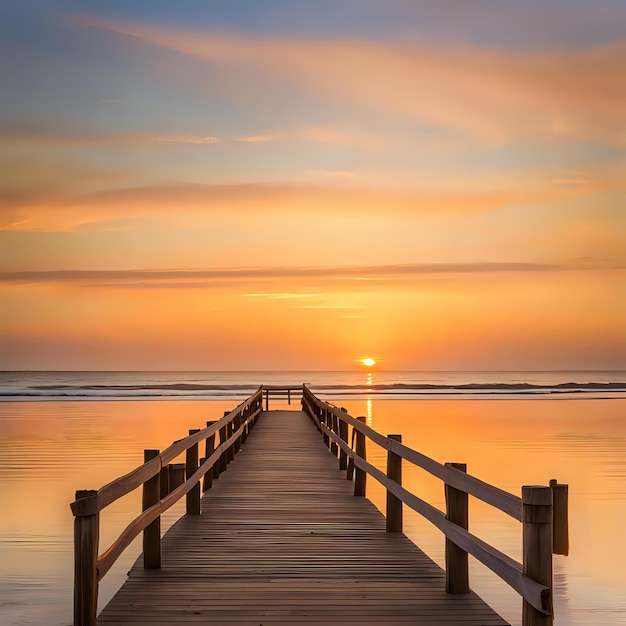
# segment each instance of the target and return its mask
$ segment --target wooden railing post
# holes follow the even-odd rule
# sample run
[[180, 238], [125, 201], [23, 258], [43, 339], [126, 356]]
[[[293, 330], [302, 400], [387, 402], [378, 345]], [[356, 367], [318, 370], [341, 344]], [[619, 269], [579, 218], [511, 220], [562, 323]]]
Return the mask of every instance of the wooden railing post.
[[537, 610], [524, 600], [523, 605], [522, 626], [552, 626], [553, 622], [552, 597], [552, 496], [552, 488], [544, 486], [523, 486], [522, 491], [523, 554], [522, 573], [548, 588], [549, 592], [542, 596], [542, 608], [547, 611], [547, 615]]
[[[240, 427], [242, 423], [242, 413], [240, 412], [233, 418], [233, 433], [237, 431]], [[241, 445], [241, 435], [239, 435], [235, 441], [233, 445], [233, 456], [240, 451]]]
[[[340, 438], [343, 442], [347, 444], [348, 436], [348, 423], [341, 419], [339, 421], [339, 434]], [[348, 466], [348, 456], [344, 450], [340, 449], [339, 456], [339, 466], [340, 470], [346, 470]], [[346, 409], [342, 407], [340, 411], [347, 413]]]
[[[348, 462], [346, 478], [348, 480], [353, 480], [355, 464], [354, 465], [354, 460], [352, 457], [348, 457]], [[357, 431], [353, 427], [352, 431], [351, 446], [350, 446], [352, 450], [355, 450], [355, 439]]]
[[[205, 441], [205, 458], [207, 459], [211, 456], [214, 451], [215, 447], [214, 445], [215, 441], [215, 434], [211, 434]], [[203, 478], [203, 493], [212, 487], [213, 477], [213, 468], [210, 468], [205, 474]], [[207, 427], [209, 427], [215, 423], [212, 421], [207, 421]]]
[[252, 413], [252, 406], [248, 405], [244, 411], [242, 417], [242, 423], [245, 424], [241, 438], [241, 445], [243, 445], [247, 438], [249, 430], [249, 424], [246, 423]]
[[553, 554], [563, 555], [567, 556], [569, 552], [568, 511], [568, 484], [559, 484], [555, 478], [550, 481], [550, 486], [552, 490], [553, 514]]
[[[200, 481], [186, 494], [186, 513], [189, 515], [196, 515], [200, 514]], [[196, 443], [188, 448], [186, 454], [186, 473], [185, 475], [187, 480], [198, 470], [198, 444]], [[198, 429], [189, 429], [189, 435], [192, 435], [200, 431]]]
[[[226, 454], [226, 458], [227, 464], [234, 460], [234, 456], [235, 452], [234, 447], [234, 443], [227, 448]], [[234, 432], [233, 427], [233, 422], [231, 419], [226, 425], [226, 431], [227, 439], [230, 439]]]
[[[338, 418], [332, 411], [330, 414], [330, 428], [332, 432], [336, 435], [338, 434]], [[337, 457], [339, 447], [337, 443], [331, 440], [330, 446], [330, 450], [333, 455]]]
[[[366, 472], [358, 467], [355, 466], [355, 477], [354, 496], [366, 496]], [[355, 451], [356, 455], [366, 460], [366, 448], [365, 435], [357, 429], [356, 434]], [[357, 420], [365, 423], [365, 417], [356, 417]]]
[[[326, 409], [319, 408], [319, 419], [321, 424], [328, 425], [327, 413]], [[323, 432], [323, 440], [326, 446], [329, 447], [329, 442], [330, 440], [328, 435], [325, 431], [321, 431]]]
[[265, 410], [268, 411], [269, 409], [269, 389], [265, 389], [266, 406]]
[[[74, 520], [74, 557], [75, 561], [74, 578], [74, 626], [96, 626], [98, 587], [97, 562], [99, 537], [99, 512], [92, 515], [76, 516]], [[75, 495], [76, 500], [97, 496], [97, 491], [89, 490], [78, 490]]]
[[[219, 478], [220, 474], [226, 470], [227, 464], [227, 451], [223, 451], [220, 456], [219, 460], [214, 467], [214, 471], [213, 476], [215, 479]], [[222, 426], [219, 430], [219, 441], [220, 445], [227, 440], [227, 426]]]
[[185, 464], [181, 463], [175, 464], [169, 464], [168, 467], [169, 489], [170, 493], [178, 487], [184, 483], [185, 469]]
[[168, 495], [171, 491], [170, 486], [170, 476], [169, 467], [170, 466], [166, 465], [161, 468], [160, 473], [159, 479], [160, 495], [161, 500]]
[[[468, 553], [447, 538], [445, 539], [446, 593], [461, 594], [470, 593], [468, 565]], [[468, 494], [445, 483], [446, 519], [468, 531]], [[445, 467], [451, 467], [466, 473], [467, 467], [465, 463], [446, 463]]]
[[[159, 569], [161, 566], [160, 531], [160, 515], [149, 525], [143, 530], [143, 555], [144, 569]], [[158, 473], [143, 484], [142, 501], [142, 511], [146, 510], [160, 501], [160, 478], [161, 472]], [[160, 450], [144, 450], [144, 464], [159, 455]]]
[[[402, 532], [403, 528], [403, 516], [402, 501], [399, 499], [387, 489], [386, 498], [386, 532]], [[402, 486], [402, 458], [390, 450], [388, 450], [387, 457], [387, 477]], [[401, 435], [397, 434], [388, 434], [387, 438], [401, 443], [402, 439]]]

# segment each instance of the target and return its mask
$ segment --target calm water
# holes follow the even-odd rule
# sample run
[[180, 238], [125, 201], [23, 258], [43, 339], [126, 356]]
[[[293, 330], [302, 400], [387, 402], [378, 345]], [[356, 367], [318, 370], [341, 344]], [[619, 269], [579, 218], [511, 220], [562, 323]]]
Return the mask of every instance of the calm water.
[[[626, 518], [626, 395], [613, 389], [519, 395], [499, 390], [484, 396], [484, 389], [471, 393], [456, 387], [468, 383], [529, 382], [554, 386], [577, 379], [568, 373], [523, 375], [510, 373], [497, 379], [492, 374], [447, 376], [404, 373], [405, 378], [359, 373], [339, 377], [346, 387], [324, 393], [328, 398], [338, 397], [352, 415], [365, 415], [369, 424], [383, 434], [402, 433], [404, 442], [438, 460], [467, 462], [469, 472], [518, 495], [522, 484], [546, 484], [551, 477], [570, 484], [570, 557], [555, 557], [555, 606], [558, 625], [626, 625], [626, 543], [623, 539], [622, 521]], [[42, 401], [7, 400], [0, 403], [0, 578], [0, 624], [70, 624], [72, 611], [72, 518], [69, 505], [76, 489], [97, 488], [141, 463], [144, 448], [164, 448], [171, 442], [235, 406], [244, 389], [223, 389], [228, 385], [254, 386], [240, 374], [224, 374], [215, 392], [227, 394], [224, 399], [115, 399], [49, 399]], [[470, 530], [521, 561], [520, 524], [474, 500], [470, 502]], [[520, 598], [479, 564], [471, 564], [471, 586], [512, 623], [520, 623]], [[102, 512], [101, 553], [140, 510], [140, 495], [132, 494]], [[443, 539], [438, 531], [409, 511], [405, 513], [405, 532], [441, 564], [443, 557]], [[66, 373], [64, 380], [38, 373], [37, 385], [95, 386], [105, 381], [107, 394], [113, 386], [132, 385], [132, 376], [91, 374], [88, 382]], [[443, 508], [442, 484], [419, 470], [405, 466], [405, 485], [436, 506]], [[378, 384], [414, 383], [418, 378], [423, 382], [455, 386], [454, 392], [438, 389], [436, 395], [394, 395], [369, 393]], [[136, 541], [100, 584], [100, 603], [105, 603], [120, 585], [140, 549]], [[321, 386], [339, 378], [334, 374], [264, 374], [257, 382], [278, 383], [312, 380]], [[585, 374], [577, 382], [621, 382], [623, 373]], [[0, 378], [0, 392], [10, 384], [13, 392], [31, 386], [30, 378]], [[370, 481], [367, 495], [379, 506], [384, 507], [384, 493]], [[176, 384], [197, 378], [203, 386], [214, 383], [205, 375], [177, 375]], [[384, 454], [372, 446], [367, 455], [383, 468]], [[165, 528], [182, 512], [180, 506], [164, 519]], [[172, 381], [172, 376], [161, 375], [160, 386]], [[140, 380], [141, 389], [155, 378]]]

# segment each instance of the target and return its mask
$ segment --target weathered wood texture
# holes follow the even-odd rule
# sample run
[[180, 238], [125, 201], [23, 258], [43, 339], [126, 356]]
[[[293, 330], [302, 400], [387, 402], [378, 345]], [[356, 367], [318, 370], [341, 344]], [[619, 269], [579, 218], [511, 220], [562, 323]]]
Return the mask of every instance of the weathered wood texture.
[[263, 414], [233, 463], [202, 498], [202, 515], [184, 516], [162, 539], [162, 570], [143, 570], [141, 556], [122, 588], [99, 616], [99, 624], [163, 623], [268, 624], [371, 624], [506, 625], [504, 621], [474, 593], [458, 596], [445, 593], [445, 573], [401, 533], [386, 533], [384, 516], [365, 498], [353, 497], [352, 486], [338, 468], [338, 460], [322, 445], [313, 423], [301, 412], [274, 411]]

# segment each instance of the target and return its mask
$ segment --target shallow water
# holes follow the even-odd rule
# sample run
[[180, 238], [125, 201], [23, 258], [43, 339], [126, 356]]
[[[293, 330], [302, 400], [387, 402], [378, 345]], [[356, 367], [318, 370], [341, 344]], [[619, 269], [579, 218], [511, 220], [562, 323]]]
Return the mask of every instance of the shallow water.
[[[404, 443], [440, 461], [466, 462], [470, 473], [518, 495], [523, 484], [546, 484], [551, 477], [570, 484], [570, 557], [555, 557], [555, 607], [557, 625], [626, 625], [626, 545], [622, 538], [622, 521], [626, 516], [626, 399], [548, 398], [389, 400], [346, 400], [340, 403], [353, 415], [365, 415], [369, 424], [383, 434], [402, 433]], [[0, 523], [0, 624], [70, 624], [72, 619], [72, 517], [69, 507], [76, 489], [98, 488], [142, 462], [143, 448], [162, 448], [235, 406], [237, 401], [148, 400], [13, 402], [0, 402], [0, 500], [4, 505]], [[470, 500], [470, 530], [513, 557], [521, 560], [521, 529], [519, 523], [475, 500]], [[479, 564], [471, 563], [470, 585], [512, 623], [519, 623], [522, 603], [517, 595]], [[100, 553], [106, 548], [140, 509], [140, 494], [134, 492], [102, 513]], [[405, 532], [439, 562], [443, 562], [443, 538], [438, 531], [409, 511], [405, 513]], [[443, 488], [440, 482], [417, 469], [404, 466], [404, 484], [416, 494], [443, 509]], [[136, 541], [100, 584], [100, 606], [111, 598], [141, 548]], [[378, 506], [384, 507], [384, 492], [369, 480], [368, 494]], [[383, 468], [387, 459], [381, 450], [369, 447], [368, 458]], [[166, 529], [181, 511], [180, 505], [162, 520]]]

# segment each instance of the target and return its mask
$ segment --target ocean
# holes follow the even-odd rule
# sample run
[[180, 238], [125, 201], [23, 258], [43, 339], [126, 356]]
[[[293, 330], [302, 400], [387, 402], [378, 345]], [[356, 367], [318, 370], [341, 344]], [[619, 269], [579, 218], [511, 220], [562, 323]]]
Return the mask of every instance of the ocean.
[[[364, 415], [368, 424], [383, 434], [402, 433], [404, 443], [439, 461], [467, 462], [469, 473], [518, 495], [523, 484], [547, 484], [552, 477], [570, 485], [570, 556], [555, 556], [555, 609], [557, 626], [626, 624], [626, 548], [621, 527], [626, 516], [626, 372], [386, 372], [374, 369], [350, 372], [0, 372], [0, 624], [68, 625], [72, 622], [73, 524], [69, 505], [76, 489], [95, 489], [141, 464], [144, 448], [162, 448], [234, 407], [260, 385], [309, 385], [320, 397], [346, 408], [352, 416]], [[471, 498], [469, 530], [521, 561], [521, 531], [519, 523]], [[513, 625], [521, 622], [521, 600], [500, 580], [471, 559], [469, 584]], [[101, 522], [101, 553], [140, 510], [140, 493], [133, 493], [103, 511]], [[438, 531], [417, 515], [405, 510], [405, 533], [442, 565], [444, 540]], [[443, 485], [420, 470], [405, 466], [404, 482], [410, 490], [439, 508], [444, 508]], [[110, 599], [140, 551], [140, 541], [135, 541], [100, 584], [100, 607]], [[367, 496], [384, 510], [384, 491], [370, 479]], [[370, 446], [367, 459], [383, 469], [386, 457], [382, 450]], [[170, 526], [184, 510], [177, 505], [164, 516], [163, 529]], [[286, 408], [286, 399], [272, 401], [270, 408]]]
[[289, 385], [306, 383], [320, 397], [357, 398], [367, 396], [417, 398], [429, 395], [448, 395], [595, 393], [617, 394], [626, 392], [626, 373], [618, 371], [476, 372], [423, 372], [363, 370], [335, 372], [275, 372], [105, 372], [101, 371], [87, 372], [0, 372], [0, 397], [39, 398], [177, 398], [210, 399], [222, 398], [245, 399], [261, 385]]

